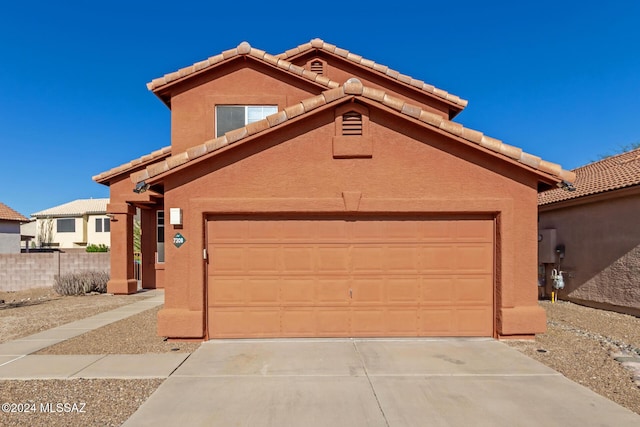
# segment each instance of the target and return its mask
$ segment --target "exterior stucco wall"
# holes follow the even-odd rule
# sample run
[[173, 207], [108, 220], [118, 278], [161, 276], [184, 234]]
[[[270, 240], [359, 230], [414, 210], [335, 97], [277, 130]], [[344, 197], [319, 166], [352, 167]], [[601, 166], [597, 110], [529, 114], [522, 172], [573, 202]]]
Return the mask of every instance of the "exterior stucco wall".
[[[635, 309], [640, 314], [640, 226], [638, 222], [638, 212], [640, 212], [640, 190], [633, 194], [623, 193], [623, 197], [610, 197], [616, 194], [607, 194], [586, 203], [551, 210], [541, 209], [539, 225], [539, 229], [556, 228], [557, 244], [565, 244], [565, 258], [561, 261], [560, 270], [565, 271], [565, 289], [559, 292], [559, 298], [576, 300], [585, 303], [604, 304]], [[558, 265], [547, 265], [547, 276], [551, 268], [558, 268]], [[547, 293], [551, 292], [550, 280], [547, 280]]]
[[0, 253], [20, 253], [20, 243], [21, 239], [20, 234], [20, 223], [15, 221], [8, 221], [0, 220]]
[[75, 244], [78, 242], [83, 242], [85, 233], [85, 225], [82, 217], [72, 217], [63, 219], [73, 219], [75, 224], [75, 231], [71, 232], [59, 232], [57, 228], [57, 220], [63, 218], [37, 218], [36, 233], [37, 246], [41, 246], [41, 242], [39, 241], [41, 228], [46, 226], [46, 221], [52, 221], [53, 225], [52, 229], [53, 235], [52, 242], [54, 246], [62, 249], [67, 248], [77, 248], [82, 246]]
[[110, 247], [110, 232], [105, 232], [103, 227], [103, 231], [99, 232], [96, 231], [96, 219], [109, 220], [109, 217], [105, 215], [88, 215], [87, 226], [87, 244], [93, 244], [98, 245], [103, 244]]
[[166, 249], [165, 280], [165, 307], [159, 315], [159, 335], [179, 337], [202, 337], [204, 332], [204, 288], [205, 264], [202, 251], [205, 246], [204, 219], [207, 214], [292, 212], [301, 214], [346, 212], [342, 192], [360, 192], [362, 196], [357, 214], [413, 212], [428, 216], [486, 214], [496, 219], [498, 246], [496, 265], [496, 331], [498, 335], [528, 335], [545, 330], [544, 313], [537, 305], [536, 269], [537, 237], [537, 178], [520, 168], [456, 141], [378, 110], [371, 109], [369, 136], [373, 145], [373, 157], [369, 159], [334, 159], [332, 153], [332, 140], [336, 133], [333, 110], [328, 110], [280, 131], [246, 141], [230, 148], [211, 159], [169, 176], [165, 181], [165, 209], [176, 207], [183, 209], [184, 225], [177, 227], [167, 225], [165, 233], [167, 242], [179, 231], [188, 241], [178, 249], [168, 242]]
[[305, 83], [301, 87], [282, 80], [282, 73], [269, 68], [263, 64], [257, 64], [253, 61], [246, 62], [242, 61], [230, 65], [223, 70], [207, 75], [207, 81], [195, 82], [200, 84], [171, 98], [172, 121], [172, 147], [174, 154], [183, 151], [194, 145], [201, 144], [215, 137], [215, 105], [277, 105], [279, 110], [291, 104], [321, 92], [321, 88], [311, 82]]

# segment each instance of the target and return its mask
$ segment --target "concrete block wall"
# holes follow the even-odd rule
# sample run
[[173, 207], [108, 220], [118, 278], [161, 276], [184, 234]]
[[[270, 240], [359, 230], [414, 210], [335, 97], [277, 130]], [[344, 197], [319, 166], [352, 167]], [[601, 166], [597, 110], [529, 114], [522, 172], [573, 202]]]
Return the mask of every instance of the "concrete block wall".
[[32, 288], [53, 286], [56, 275], [95, 270], [110, 272], [110, 253], [73, 253], [55, 252], [53, 253], [32, 253], [10, 254], [0, 254], [0, 291], [13, 291], [24, 290]]

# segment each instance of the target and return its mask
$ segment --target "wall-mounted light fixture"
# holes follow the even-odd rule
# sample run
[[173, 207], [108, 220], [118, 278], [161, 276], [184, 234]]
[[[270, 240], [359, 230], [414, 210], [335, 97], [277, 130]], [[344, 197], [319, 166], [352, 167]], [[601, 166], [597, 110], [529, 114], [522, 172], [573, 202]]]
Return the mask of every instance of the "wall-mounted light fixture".
[[170, 208], [169, 211], [169, 223], [172, 225], [182, 225], [182, 209], [180, 208]]
[[149, 188], [149, 184], [148, 184], [144, 181], [140, 181], [142, 182], [137, 183], [134, 189], [133, 188], [133, 192], [139, 194], [144, 192], [148, 190]]

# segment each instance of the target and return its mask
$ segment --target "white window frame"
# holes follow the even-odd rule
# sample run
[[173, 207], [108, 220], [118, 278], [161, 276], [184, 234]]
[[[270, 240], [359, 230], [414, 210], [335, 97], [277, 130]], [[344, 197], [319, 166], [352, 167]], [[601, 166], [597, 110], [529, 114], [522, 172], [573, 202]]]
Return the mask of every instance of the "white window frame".
[[[221, 104], [215, 106], [215, 121], [214, 125], [216, 138], [224, 135], [218, 135], [218, 107], [244, 107], [244, 126], [249, 124], [263, 119], [272, 114], [277, 113], [278, 109], [278, 105], [272, 105], [268, 104], [262, 105], [251, 105], [229, 104]], [[269, 109], [266, 113], [263, 111], [259, 118], [253, 119], [249, 119], [249, 113], [251, 108], [261, 108], [263, 109], [267, 108]]]

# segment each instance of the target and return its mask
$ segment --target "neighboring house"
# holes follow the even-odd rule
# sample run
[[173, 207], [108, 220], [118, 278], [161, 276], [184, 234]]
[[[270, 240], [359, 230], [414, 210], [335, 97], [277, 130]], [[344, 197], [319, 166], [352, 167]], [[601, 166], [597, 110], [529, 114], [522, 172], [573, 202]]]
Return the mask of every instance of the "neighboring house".
[[29, 222], [28, 218], [17, 212], [8, 206], [0, 202], [0, 253], [20, 253], [21, 237], [20, 225], [24, 222]]
[[84, 248], [89, 244], [110, 246], [110, 236], [111, 222], [107, 212], [108, 198], [99, 198], [95, 199], [81, 199], [34, 213], [31, 217], [36, 218], [36, 246], [41, 247], [53, 247], [63, 249]]
[[245, 43], [147, 84], [150, 90], [172, 110], [172, 145], [95, 176], [94, 180], [110, 187], [109, 213], [113, 214], [110, 293], [134, 293], [132, 219], [136, 207], [141, 209], [143, 287], [165, 286], [165, 305], [158, 315], [158, 334], [174, 338], [253, 337], [462, 336], [523, 337], [546, 330], [544, 310], [537, 304], [536, 271], [537, 193], [564, 181], [573, 181], [573, 174], [554, 164], [452, 121], [468, 104], [463, 99], [316, 38], [275, 57]]
[[28, 252], [31, 248], [36, 246], [35, 239], [37, 233], [36, 231], [37, 223], [37, 219], [31, 219], [27, 221], [29, 222], [21, 223], [20, 227], [21, 239], [22, 243], [21, 250], [24, 249], [25, 252]]
[[541, 240], [540, 271], [545, 280], [545, 292], [548, 296], [552, 290], [551, 270], [564, 271], [563, 277], [565, 288], [559, 292], [559, 297], [565, 299], [597, 307], [603, 307], [640, 315], [640, 148], [632, 151], [610, 157], [576, 169], [575, 191], [570, 192], [554, 189], [539, 194], [539, 232], [549, 240]]

